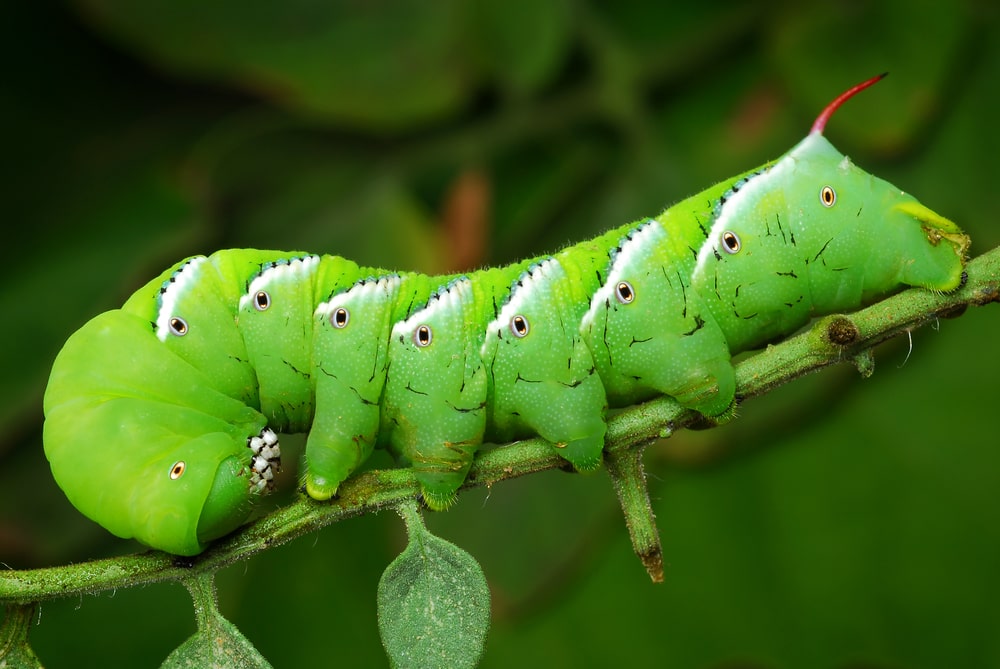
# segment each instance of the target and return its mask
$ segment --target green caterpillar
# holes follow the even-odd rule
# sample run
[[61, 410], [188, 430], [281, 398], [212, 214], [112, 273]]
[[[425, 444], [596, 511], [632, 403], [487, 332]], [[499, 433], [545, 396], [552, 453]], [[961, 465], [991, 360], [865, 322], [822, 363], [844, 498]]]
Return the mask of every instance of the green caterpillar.
[[816, 315], [854, 308], [905, 285], [947, 291], [961, 285], [969, 239], [958, 227], [903, 192], [857, 168], [822, 136], [827, 120], [844, 101], [881, 78], [877, 76], [846, 91], [824, 110], [803, 142], [772, 163], [731, 178], [660, 213], [560, 251], [505, 267], [440, 277], [362, 267], [340, 257], [239, 249], [184, 260], [135, 293], [121, 309], [100, 314], [72, 336], [55, 360], [45, 398], [44, 445], [55, 479], [76, 507], [115, 534], [176, 554], [193, 555], [246, 520], [255, 497], [269, 488], [281, 455], [275, 432], [307, 432], [305, 490], [315, 499], [329, 499], [376, 447], [387, 447], [412, 466], [426, 504], [438, 510], [452, 503], [479, 445], [539, 434], [579, 471], [601, 464], [606, 410], [665, 394], [710, 417], [726, 417], [734, 404], [735, 382], [730, 356], [792, 332]]

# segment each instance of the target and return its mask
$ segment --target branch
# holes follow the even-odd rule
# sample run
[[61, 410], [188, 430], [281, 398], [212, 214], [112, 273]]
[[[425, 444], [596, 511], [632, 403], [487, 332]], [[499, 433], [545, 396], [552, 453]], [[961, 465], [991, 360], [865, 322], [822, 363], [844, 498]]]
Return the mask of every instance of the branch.
[[[320, 503], [303, 496], [211, 546], [204, 554], [188, 559], [154, 551], [70, 565], [30, 570], [11, 570], [0, 574], [0, 602], [18, 604], [164, 581], [184, 581], [199, 573], [211, 572], [340, 520], [395, 506], [418, 495], [418, 486], [409, 468], [363, 472], [343, 483], [338, 499]], [[968, 306], [1000, 302], [1000, 247], [972, 260], [967, 267], [968, 280], [963, 288], [946, 295], [920, 289], [909, 289], [853, 314], [828, 316], [818, 320], [809, 330], [746, 359], [736, 366], [737, 396], [742, 400], [762, 395], [780, 385], [833, 364], [852, 361], [863, 374], [870, 373], [873, 348], [884, 341], [942, 318], [960, 315]], [[637, 450], [682, 428], [702, 423], [704, 418], [666, 396], [618, 412], [609, 419], [606, 449], [609, 463]], [[485, 486], [536, 472], [567, 466], [544, 440], [536, 438], [484, 451], [477, 458], [462, 489]]]

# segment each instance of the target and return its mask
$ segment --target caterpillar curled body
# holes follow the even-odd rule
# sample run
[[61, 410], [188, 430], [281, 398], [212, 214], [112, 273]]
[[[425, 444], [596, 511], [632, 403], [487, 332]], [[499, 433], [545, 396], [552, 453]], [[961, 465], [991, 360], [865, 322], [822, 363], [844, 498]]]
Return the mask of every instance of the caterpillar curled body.
[[451, 504], [479, 445], [539, 434], [579, 471], [600, 465], [607, 410], [665, 394], [708, 416], [725, 416], [734, 403], [735, 383], [731, 355], [790, 333], [818, 314], [848, 310], [905, 285], [947, 291], [960, 286], [969, 240], [957, 226], [901, 191], [855, 166], [821, 135], [828, 118], [844, 101], [879, 78], [851, 88], [828, 106], [805, 139], [779, 159], [713, 186], [652, 218], [626, 224], [595, 239], [513, 265], [442, 277], [361, 267], [342, 257], [239, 249], [184, 260], [138, 291], [121, 308], [99, 315], [73, 335], [55, 360], [45, 398], [44, 447], [56, 480], [76, 507], [112, 532], [176, 554], [193, 555], [246, 520], [254, 497], [268, 489], [281, 455], [275, 432], [307, 432], [305, 489], [315, 499], [329, 499], [376, 447], [387, 447], [412, 466], [427, 505], [441, 509]]

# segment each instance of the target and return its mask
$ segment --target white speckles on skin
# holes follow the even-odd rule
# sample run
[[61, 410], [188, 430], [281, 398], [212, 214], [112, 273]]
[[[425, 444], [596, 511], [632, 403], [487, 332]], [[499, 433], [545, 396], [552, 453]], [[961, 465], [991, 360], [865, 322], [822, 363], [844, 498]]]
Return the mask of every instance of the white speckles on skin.
[[200, 279], [200, 270], [208, 259], [202, 255], [191, 259], [181, 267], [177, 271], [165, 285], [161, 292], [159, 299], [160, 303], [156, 321], [156, 335], [161, 341], [165, 341], [172, 332], [170, 325], [171, 319], [178, 315], [175, 312], [178, 300]]
[[471, 304], [473, 299], [472, 282], [466, 277], [460, 277], [433, 294], [423, 308], [416, 311], [408, 318], [393, 325], [392, 332], [392, 337], [404, 336], [412, 340], [412, 335], [417, 328], [423, 325], [427, 325], [434, 321], [439, 311], [447, 312], [453, 309], [461, 310], [463, 304]]
[[328, 319], [335, 310], [355, 301], [363, 303], [373, 300], [386, 299], [397, 291], [401, 283], [401, 278], [397, 275], [384, 275], [375, 280], [368, 280], [356, 283], [347, 289], [331, 297], [317, 306], [314, 313], [317, 318]]
[[719, 249], [722, 234], [731, 228], [738, 229], [736, 223], [750, 201], [760, 198], [761, 192], [769, 189], [775, 181], [786, 178], [785, 172], [793, 169], [796, 162], [795, 150], [786, 155], [765, 172], [751, 179], [726, 200], [714, 222], [708, 236], [698, 251], [694, 274], [697, 275], [703, 272], [707, 261], [714, 256]]
[[641, 256], [648, 248], [652, 248], [663, 241], [667, 234], [663, 227], [654, 221], [650, 220], [637, 229], [630, 238], [621, 243], [620, 250], [615, 256], [609, 272], [603, 285], [596, 291], [591, 299], [590, 306], [581, 323], [581, 331], [585, 331], [593, 325], [596, 316], [608, 300], [616, 299], [615, 294], [618, 284], [630, 278], [627, 273], [632, 266], [637, 256]]
[[[509, 333], [512, 321], [515, 317], [523, 314], [526, 305], [530, 303], [541, 286], [560, 276], [566, 276], [564, 271], [557, 259], [549, 257], [543, 260], [526, 271], [519, 277], [518, 284], [511, 291], [509, 298], [501, 308], [496, 318], [487, 325], [486, 334], [499, 329]], [[484, 357], [488, 355], [487, 350], [490, 338], [486, 336], [481, 352]]]
[[251, 307], [257, 293], [263, 291], [267, 292], [275, 283], [288, 281], [297, 283], [314, 274], [320, 263], [320, 256], [310, 255], [291, 259], [286, 262], [280, 262], [265, 268], [251, 282], [246, 293], [240, 298], [239, 309], [243, 311]]

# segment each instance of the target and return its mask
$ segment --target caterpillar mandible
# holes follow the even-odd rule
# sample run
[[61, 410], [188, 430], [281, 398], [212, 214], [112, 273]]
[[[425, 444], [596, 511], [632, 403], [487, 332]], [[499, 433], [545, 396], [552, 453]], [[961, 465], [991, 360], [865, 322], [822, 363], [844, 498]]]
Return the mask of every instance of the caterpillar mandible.
[[114, 533], [175, 554], [193, 555], [246, 520], [255, 497], [268, 490], [281, 455], [276, 432], [307, 432], [305, 489], [314, 499], [329, 499], [376, 447], [386, 447], [412, 466], [426, 504], [438, 510], [451, 504], [480, 444], [540, 435], [579, 471], [601, 465], [606, 411], [665, 394], [709, 417], [726, 416], [734, 403], [735, 385], [731, 356], [793, 332], [815, 315], [851, 309], [906, 285], [948, 292], [961, 284], [969, 239], [959, 228], [895, 187], [861, 170], [822, 137], [827, 120], [847, 99], [879, 80], [878, 76], [847, 90], [823, 110], [806, 138], [776, 161], [730, 178], [661, 212], [547, 256], [461, 275], [433, 276], [368, 268], [336, 256], [237, 249], [186, 259], [139, 289], [121, 308], [98, 315], [70, 337], [54, 362], [44, 401], [44, 445], [55, 479], [76, 508]]

